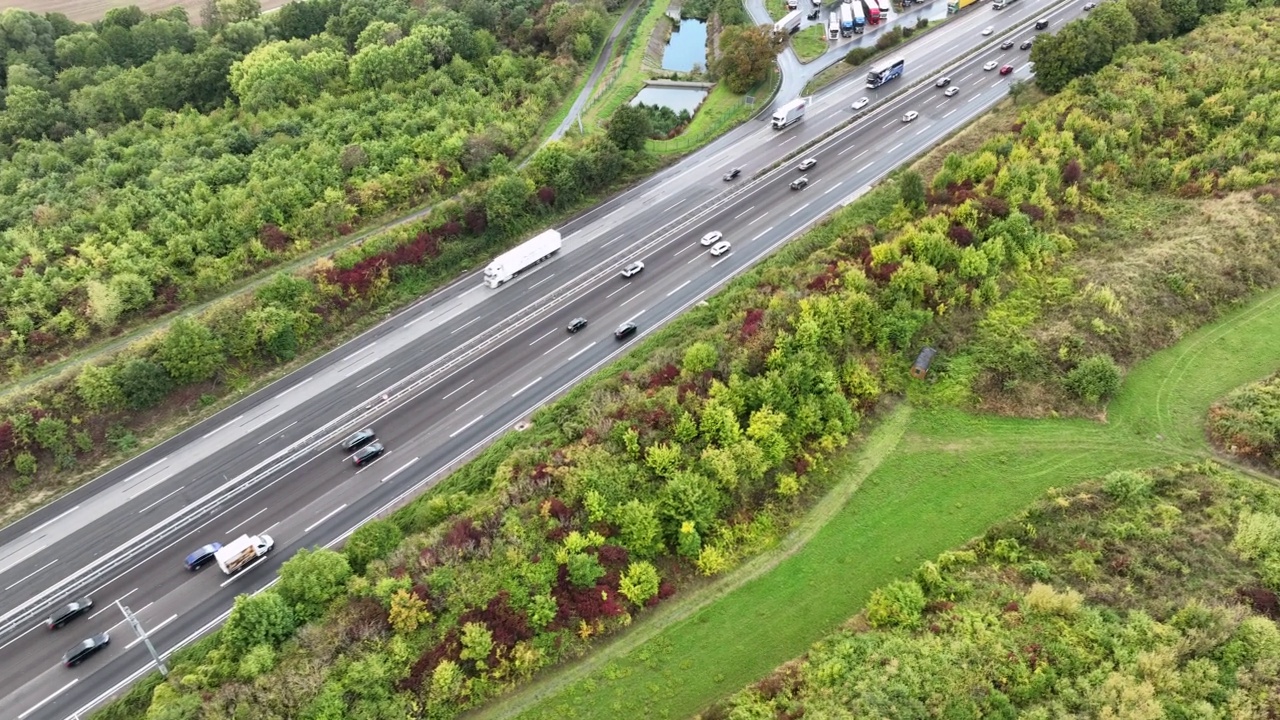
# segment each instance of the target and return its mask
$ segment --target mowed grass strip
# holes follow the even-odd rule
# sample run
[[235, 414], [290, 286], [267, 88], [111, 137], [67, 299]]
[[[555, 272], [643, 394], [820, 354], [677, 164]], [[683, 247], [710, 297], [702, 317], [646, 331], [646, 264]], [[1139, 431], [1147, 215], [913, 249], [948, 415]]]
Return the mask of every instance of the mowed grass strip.
[[[1280, 292], [1273, 291], [1153, 357], [1131, 373], [1105, 424], [1076, 420], [1030, 420], [974, 416], [952, 410], [914, 411], [900, 440], [875, 446], [874, 436], [864, 449], [842, 453], [834, 460], [832, 472], [846, 475], [800, 528], [821, 524], [808, 542], [788, 543], [756, 561], [753, 575], [726, 592], [715, 584], [703, 591], [720, 599], [701, 603], [695, 598], [681, 598], [686, 613], [658, 613], [589, 659], [476, 714], [481, 717], [519, 717], [553, 720], [600, 718], [685, 718], [804, 652], [810, 644], [859, 611], [874, 588], [911, 572], [919, 563], [984, 532], [991, 525], [1013, 515], [1051, 487], [1063, 487], [1118, 469], [1148, 467], [1202, 456], [1206, 447], [1200, 427], [1209, 403], [1234, 386], [1273, 371], [1280, 352]], [[869, 463], [865, 455], [873, 446], [879, 456]], [[835, 509], [823, 523], [824, 506]]]

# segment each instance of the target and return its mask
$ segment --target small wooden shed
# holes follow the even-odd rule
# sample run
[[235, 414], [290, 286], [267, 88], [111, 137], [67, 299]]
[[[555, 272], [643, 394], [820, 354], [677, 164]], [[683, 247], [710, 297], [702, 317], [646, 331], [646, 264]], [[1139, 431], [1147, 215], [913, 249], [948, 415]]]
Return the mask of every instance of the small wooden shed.
[[926, 347], [921, 350], [913, 364], [910, 371], [912, 376], [918, 379], [923, 379], [927, 374], [930, 366], [937, 352], [935, 348], [931, 347]]

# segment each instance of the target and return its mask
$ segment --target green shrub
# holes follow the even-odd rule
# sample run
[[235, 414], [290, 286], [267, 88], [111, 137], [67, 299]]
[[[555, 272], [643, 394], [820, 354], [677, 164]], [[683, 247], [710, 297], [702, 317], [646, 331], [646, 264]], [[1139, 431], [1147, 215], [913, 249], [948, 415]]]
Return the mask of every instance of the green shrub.
[[1066, 387], [1074, 396], [1091, 404], [1097, 404], [1111, 397], [1120, 387], [1122, 379], [1122, 371], [1109, 355], [1095, 355], [1081, 362], [1067, 374], [1064, 382]]
[[899, 580], [877, 589], [872, 594], [866, 606], [867, 621], [875, 628], [898, 627], [910, 628], [915, 626], [919, 621], [926, 604], [926, 597], [920, 585], [913, 581], [903, 581]]
[[1120, 470], [1109, 473], [1104, 480], [1103, 485], [1104, 492], [1118, 502], [1123, 503], [1128, 503], [1150, 496], [1153, 486], [1153, 482], [1150, 476], [1142, 472], [1126, 470]]

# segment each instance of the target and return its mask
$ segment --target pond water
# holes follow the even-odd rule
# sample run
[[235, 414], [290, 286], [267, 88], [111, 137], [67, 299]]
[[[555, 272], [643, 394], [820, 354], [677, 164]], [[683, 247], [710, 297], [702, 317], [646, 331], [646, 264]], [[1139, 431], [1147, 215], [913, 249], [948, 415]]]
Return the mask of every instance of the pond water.
[[629, 104], [633, 105], [642, 104], [667, 107], [678, 113], [684, 109], [693, 115], [708, 93], [707, 89], [692, 87], [651, 87], [643, 88]]
[[706, 56], [707, 30], [706, 21], [695, 19], [684, 19], [672, 34], [663, 55], [662, 62], [662, 69], [684, 72], [692, 70], [695, 64], [704, 69], [707, 63]]

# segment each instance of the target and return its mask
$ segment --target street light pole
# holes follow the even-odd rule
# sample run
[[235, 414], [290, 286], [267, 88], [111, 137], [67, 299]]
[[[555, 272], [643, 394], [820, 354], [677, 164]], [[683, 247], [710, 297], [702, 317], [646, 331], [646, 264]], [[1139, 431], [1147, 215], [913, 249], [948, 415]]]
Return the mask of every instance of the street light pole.
[[154, 660], [159, 671], [163, 676], [167, 676], [168, 670], [163, 661], [153, 646], [147, 633], [135, 616], [128, 607], [122, 605], [118, 598], [116, 603], [139, 638], [143, 641]]

